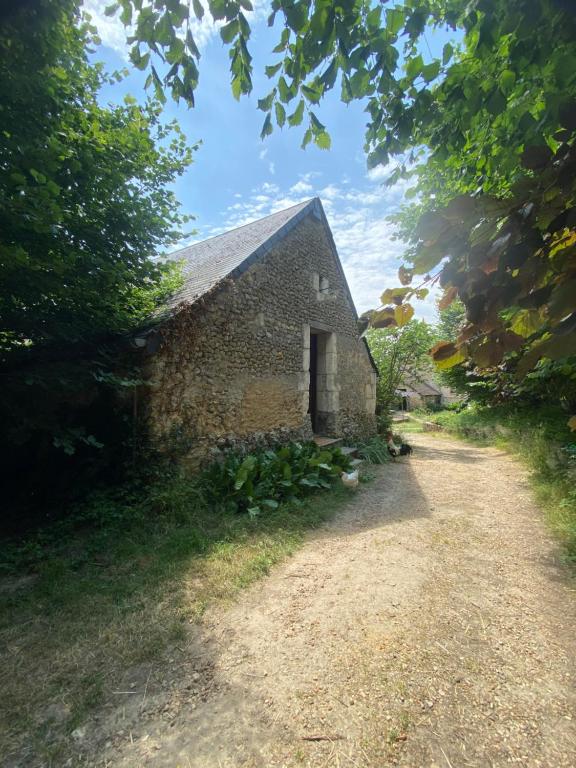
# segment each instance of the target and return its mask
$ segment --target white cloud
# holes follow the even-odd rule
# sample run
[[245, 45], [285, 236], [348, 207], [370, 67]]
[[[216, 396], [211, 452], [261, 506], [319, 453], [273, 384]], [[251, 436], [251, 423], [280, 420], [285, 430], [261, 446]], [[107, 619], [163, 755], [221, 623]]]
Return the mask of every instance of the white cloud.
[[259, 158], [260, 160], [264, 160], [268, 153], [268, 147], [261, 149], [259, 153]]
[[299, 194], [307, 194], [313, 192], [313, 186], [307, 181], [301, 179], [296, 183], [290, 187], [290, 193], [298, 195]]
[[269, 169], [270, 174], [273, 175], [275, 174], [275, 164], [274, 162], [270, 162], [268, 167]]
[[392, 171], [389, 165], [379, 165], [367, 171], [367, 175], [370, 180], [375, 181], [385, 181], [390, 175]]
[[127, 60], [129, 47], [127, 44], [126, 39], [129, 32], [123, 25], [118, 16], [110, 17], [105, 15], [105, 8], [112, 3], [107, 0], [84, 0], [83, 5], [83, 9], [89, 13], [93, 23], [97, 28], [102, 44], [112, 49], [121, 54]]

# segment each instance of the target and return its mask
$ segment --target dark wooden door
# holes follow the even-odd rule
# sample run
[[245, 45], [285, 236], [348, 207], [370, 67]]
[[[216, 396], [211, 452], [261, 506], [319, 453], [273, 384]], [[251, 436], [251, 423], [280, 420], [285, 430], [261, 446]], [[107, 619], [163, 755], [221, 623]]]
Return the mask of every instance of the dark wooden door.
[[318, 336], [311, 333], [310, 340], [310, 373], [309, 396], [309, 407], [308, 411], [310, 415], [313, 432], [317, 432], [317, 379], [318, 357]]

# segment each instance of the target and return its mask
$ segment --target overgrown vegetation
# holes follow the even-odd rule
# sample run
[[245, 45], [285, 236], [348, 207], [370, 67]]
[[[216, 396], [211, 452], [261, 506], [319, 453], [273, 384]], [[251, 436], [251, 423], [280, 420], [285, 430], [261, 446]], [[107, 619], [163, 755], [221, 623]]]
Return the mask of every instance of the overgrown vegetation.
[[367, 332], [367, 339], [371, 353], [378, 368], [377, 397], [379, 412], [383, 414], [395, 405], [398, 399], [397, 391], [404, 378], [422, 370], [432, 368], [430, 361], [429, 352], [437, 338], [435, 327], [424, 321], [412, 320], [402, 326], [382, 329], [372, 329]]
[[[81, 725], [100, 705], [122, 706], [122, 698], [112, 692], [129, 689], [133, 680], [144, 682], [152, 664], [164, 661], [164, 653], [179, 654], [177, 647], [192, 639], [195, 623], [211, 603], [232, 599], [237, 591], [259, 578], [297, 547], [307, 530], [327, 520], [351, 495], [339, 482], [320, 492], [307, 485], [308, 498], [261, 506], [262, 515], [238, 514], [225, 502], [216, 509], [207, 499], [206, 483], [163, 468], [145, 484], [137, 477], [132, 484], [95, 494], [59, 523], [26, 543], [0, 550], [0, 560], [4, 577], [0, 591], [0, 646], [3, 657], [0, 752], [7, 759], [18, 745], [47, 762], [57, 762], [69, 747], [71, 731]], [[319, 469], [293, 462], [289, 464], [303, 479]], [[226, 502], [226, 491], [212, 488], [210, 494]]]
[[129, 97], [120, 106], [104, 106], [98, 101], [101, 86], [121, 80], [122, 73], [107, 74], [101, 66], [89, 63], [89, 47], [98, 42], [95, 30], [81, 20], [79, 3], [72, 0], [39, 0], [33, 3], [3, 4], [0, 36], [0, 364], [1, 397], [0, 402], [2, 470], [5, 507], [17, 506], [19, 491], [25, 496], [23, 507], [41, 505], [75, 477], [75, 488], [91, 482], [95, 468], [119, 462], [119, 449], [128, 431], [113, 394], [135, 386], [140, 378], [129, 363], [120, 364], [116, 340], [145, 321], [180, 281], [177, 269], [153, 258], [159, 249], [174, 241], [183, 222], [171, 185], [192, 161], [192, 151], [176, 123], [163, 124], [158, 101], [139, 103]]
[[576, 442], [566, 423], [566, 413], [557, 407], [542, 405], [536, 409], [506, 405], [487, 407], [474, 404], [458, 412], [452, 410], [430, 415], [428, 419], [439, 423], [447, 429], [470, 439], [501, 444], [519, 456], [530, 467], [539, 502], [546, 512], [551, 527], [566, 548], [569, 559], [576, 563]]
[[391, 458], [386, 441], [379, 435], [378, 435], [363, 443], [358, 446], [358, 453], [359, 457], [369, 464], [382, 464], [391, 460]]
[[302, 503], [302, 498], [318, 491], [332, 489], [342, 472], [350, 469], [350, 459], [337, 448], [321, 448], [312, 442], [293, 442], [270, 449], [251, 452], [229, 451], [194, 477], [165, 462], [156, 461], [141, 472], [133, 471], [130, 478], [115, 486], [105, 486], [92, 492], [89, 498], [71, 505], [67, 514], [22, 539], [16, 538], [0, 548], [0, 573], [18, 572], [22, 567], [36, 569], [39, 564], [68, 550], [71, 540], [85, 532], [87, 538], [114, 535], [120, 530], [153, 525], [159, 520], [171, 525], [187, 524], [191, 509], [208, 510], [211, 515], [247, 514], [252, 518], [271, 513], [283, 503], [291, 504], [295, 508]]
[[229, 511], [244, 511], [254, 518], [264, 511], [276, 509], [282, 501], [297, 503], [301, 497], [319, 489], [329, 489], [334, 479], [350, 468], [350, 460], [337, 448], [321, 448], [312, 442], [301, 443], [293, 442], [272, 450], [262, 450], [245, 455], [241, 453], [230, 453], [221, 461], [215, 462], [204, 474], [201, 481], [207, 497], [218, 508], [223, 508]]

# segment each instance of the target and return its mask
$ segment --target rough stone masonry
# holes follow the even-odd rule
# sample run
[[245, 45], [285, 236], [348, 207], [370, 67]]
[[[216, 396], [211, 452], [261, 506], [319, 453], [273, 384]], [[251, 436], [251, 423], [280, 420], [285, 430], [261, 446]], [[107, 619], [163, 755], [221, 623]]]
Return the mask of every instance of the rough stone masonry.
[[[310, 439], [315, 432], [350, 439], [367, 436], [375, 432], [376, 372], [364, 340], [359, 337], [357, 317], [320, 201], [316, 199], [179, 252], [198, 284], [197, 297], [185, 291], [185, 298], [155, 330], [160, 342], [154, 355], [148, 355], [147, 374], [153, 385], [147, 389], [145, 411], [150, 439], [162, 451], [177, 451], [189, 464], [199, 464], [216, 448], [270, 444], [293, 439]], [[264, 241], [238, 265], [226, 250], [232, 249], [241, 237], [243, 253], [264, 237]]]

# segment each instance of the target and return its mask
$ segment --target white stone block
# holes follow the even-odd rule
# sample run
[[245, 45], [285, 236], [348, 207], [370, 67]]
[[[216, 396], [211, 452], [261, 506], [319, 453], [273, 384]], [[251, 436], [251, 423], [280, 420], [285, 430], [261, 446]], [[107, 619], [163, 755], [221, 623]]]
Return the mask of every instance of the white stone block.
[[303, 348], [309, 350], [310, 348], [310, 326], [304, 323], [303, 328]]
[[335, 374], [337, 370], [337, 357], [335, 352], [325, 354], [325, 370], [327, 374]]

